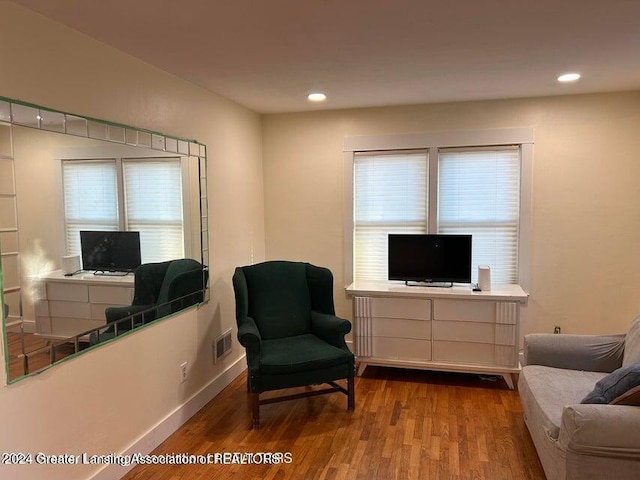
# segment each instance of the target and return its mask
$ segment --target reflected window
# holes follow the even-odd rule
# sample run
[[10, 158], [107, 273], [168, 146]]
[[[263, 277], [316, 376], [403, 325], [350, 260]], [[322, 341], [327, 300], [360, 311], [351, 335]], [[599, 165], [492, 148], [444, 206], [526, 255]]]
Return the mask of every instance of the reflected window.
[[66, 251], [68, 255], [81, 254], [79, 231], [84, 230], [117, 231], [140, 231], [142, 263], [156, 262], [185, 257], [185, 238], [181, 160], [177, 158], [146, 159], [69, 160], [62, 160], [64, 198]]
[[79, 231], [84, 230], [115, 231], [119, 229], [116, 164], [114, 160], [92, 160], [88, 161], [62, 161], [63, 175], [65, 226], [66, 249], [69, 255], [81, 254]]

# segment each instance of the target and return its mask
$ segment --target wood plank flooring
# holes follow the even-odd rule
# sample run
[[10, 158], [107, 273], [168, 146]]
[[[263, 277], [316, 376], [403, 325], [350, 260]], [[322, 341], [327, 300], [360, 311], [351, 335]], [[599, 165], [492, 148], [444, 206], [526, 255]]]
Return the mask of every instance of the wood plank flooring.
[[[51, 364], [51, 354], [52, 342], [48, 341], [42, 337], [29, 333], [6, 332], [9, 356], [9, 362], [8, 379], [12, 380], [26, 374], [34, 372]], [[55, 360], [59, 360], [75, 352], [73, 343], [65, 343], [62, 341], [56, 341], [54, 345], [56, 350]]]
[[155, 450], [152, 455], [179, 453], [198, 455], [221, 453], [291, 452], [292, 460], [289, 464], [267, 465], [138, 465], [125, 476], [123, 480], [234, 479], [316, 479], [335, 480], [358, 479], [467, 479], [471, 480], [532, 479], [544, 480], [544, 474], [525, 424], [517, 391], [508, 390], [502, 378], [489, 380], [471, 375], [370, 367], [356, 381], [356, 408], [354, 412], [346, 411], [346, 395], [335, 394], [261, 406], [262, 426], [261, 430], [250, 430], [251, 415], [244, 375], [237, 378], [219, 395]]

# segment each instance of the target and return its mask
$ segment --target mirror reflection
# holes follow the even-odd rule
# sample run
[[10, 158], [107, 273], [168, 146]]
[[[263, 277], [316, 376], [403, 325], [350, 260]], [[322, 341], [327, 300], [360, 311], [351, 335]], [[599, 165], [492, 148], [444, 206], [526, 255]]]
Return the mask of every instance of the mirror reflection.
[[205, 300], [208, 257], [206, 195], [206, 161], [200, 150], [203, 146], [159, 135], [12, 103], [12, 124], [0, 122], [0, 251], [2, 255], [2, 286], [6, 360], [9, 381], [35, 372], [65, 358]]

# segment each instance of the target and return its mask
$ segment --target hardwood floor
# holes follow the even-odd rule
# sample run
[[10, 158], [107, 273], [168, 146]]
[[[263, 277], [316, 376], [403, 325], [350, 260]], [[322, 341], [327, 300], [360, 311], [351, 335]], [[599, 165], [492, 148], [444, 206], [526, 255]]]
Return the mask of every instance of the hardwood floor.
[[261, 406], [262, 426], [261, 430], [250, 430], [251, 415], [244, 375], [236, 379], [218, 396], [154, 451], [153, 455], [180, 453], [199, 455], [222, 453], [291, 452], [292, 462], [275, 465], [138, 465], [123, 480], [232, 479], [321, 479], [332, 480], [355, 479], [467, 479], [471, 480], [528, 479], [545, 479], [544, 474], [523, 419], [517, 391], [508, 390], [502, 379], [492, 381], [469, 375], [368, 367], [364, 376], [356, 379], [356, 410], [347, 413], [345, 395], [335, 394]]
[[[32, 373], [51, 364], [52, 359], [51, 354], [52, 342], [31, 333], [6, 332], [9, 356], [9, 362], [8, 379], [12, 380], [28, 373]], [[55, 342], [55, 360], [59, 360], [75, 352], [73, 343], [58, 342]]]

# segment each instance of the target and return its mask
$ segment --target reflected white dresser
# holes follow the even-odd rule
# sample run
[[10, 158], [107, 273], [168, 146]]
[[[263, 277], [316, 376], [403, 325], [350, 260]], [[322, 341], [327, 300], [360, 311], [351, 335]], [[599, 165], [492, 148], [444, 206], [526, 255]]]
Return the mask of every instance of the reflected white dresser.
[[510, 388], [514, 388], [513, 375], [520, 371], [518, 356], [520, 308], [528, 303], [528, 296], [519, 285], [493, 286], [491, 291], [475, 292], [469, 287], [436, 288], [407, 286], [388, 282], [382, 283], [355, 282], [346, 288], [346, 293], [353, 298], [354, 332], [354, 350], [359, 363], [358, 374], [362, 374], [367, 365], [375, 365], [445, 371], [494, 374], [502, 375]]
[[36, 317], [36, 334], [50, 338], [68, 338], [106, 323], [105, 309], [109, 307], [131, 305], [133, 299], [134, 283], [134, 277], [132, 273], [125, 276], [105, 276], [95, 275], [91, 272], [84, 272], [70, 276], [65, 276], [61, 269], [38, 277], [38, 298], [35, 305]]

